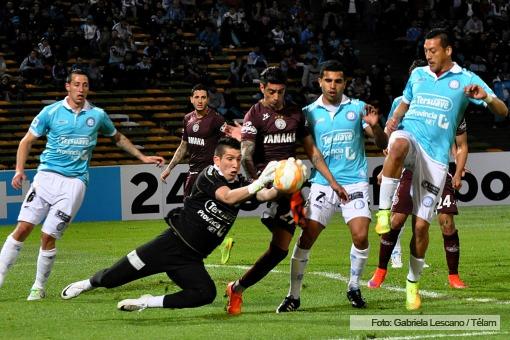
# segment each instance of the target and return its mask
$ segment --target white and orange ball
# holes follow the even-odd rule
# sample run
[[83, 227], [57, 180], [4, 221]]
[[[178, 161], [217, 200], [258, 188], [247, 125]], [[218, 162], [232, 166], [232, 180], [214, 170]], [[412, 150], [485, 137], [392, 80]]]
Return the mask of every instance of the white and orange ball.
[[277, 166], [275, 171], [275, 175], [273, 185], [277, 190], [286, 193], [293, 193], [298, 191], [306, 180], [306, 171], [305, 167], [300, 160], [296, 160], [292, 157], [287, 160], [281, 160]]

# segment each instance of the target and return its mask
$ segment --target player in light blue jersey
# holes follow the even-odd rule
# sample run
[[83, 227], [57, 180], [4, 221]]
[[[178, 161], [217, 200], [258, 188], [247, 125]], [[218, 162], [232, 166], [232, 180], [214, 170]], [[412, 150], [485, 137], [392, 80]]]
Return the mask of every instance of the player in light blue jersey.
[[369, 250], [368, 229], [371, 218], [371, 213], [369, 208], [368, 175], [367, 161], [365, 155], [365, 134], [375, 139], [376, 145], [384, 149], [387, 143], [387, 137], [378, 123], [379, 117], [373, 108], [362, 101], [349, 98], [343, 94], [346, 84], [342, 66], [336, 61], [324, 63], [320, 72], [319, 83], [323, 94], [314, 102], [303, 109], [314, 140], [336, 181], [344, 187], [348, 195], [348, 201], [342, 201], [330, 187], [327, 180], [318, 172], [313, 170], [310, 180], [312, 184], [306, 206], [306, 221], [299, 239], [294, 248], [291, 263], [290, 289], [287, 296], [278, 308], [277, 313], [295, 311], [300, 306], [300, 295], [303, 276], [312, 246], [335, 212], [341, 211], [345, 222], [351, 231], [352, 243], [350, 253], [351, 265], [347, 296], [353, 307], [358, 308], [366, 307], [366, 303], [361, 294], [359, 282], [368, 257]]
[[44, 220], [41, 232], [41, 246], [37, 262], [36, 278], [27, 300], [38, 300], [44, 298], [46, 284], [56, 257], [56, 240], [61, 238], [64, 232], [78, 211], [83, 200], [88, 179], [88, 169], [93, 150], [97, 143], [98, 132], [113, 138], [117, 146], [146, 163], [152, 163], [160, 166], [164, 164], [164, 158], [157, 156], [145, 156], [122, 134], [117, 131], [105, 111], [92, 105], [86, 100], [89, 89], [88, 75], [80, 70], [72, 70], [66, 81], [67, 98], [43, 108], [33, 120], [27, 133], [20, 142], [17, 153], [16, 171], [11, 184], [16, 189], [20, 189], [25, 178], [25, 164], [34, 141], [43, 136], [47, 137], [46, 147], [40, 157], [40, 163], [37, 173], [21, 207], [16, 228], [7, 238], [0, 252], [0, 287], [3, 283], [7, 272], [14, 264], [25, 241], [35, 226]]
[[[413, 236], [411, 242], [411, 251], [409, 271], [407, 281], [406, 307], [410, 310], [417, 310], [421, 305], [418, 284], [424, 264], [424, 259], [428, 243], [428, 229], [447, 174], [450, 149], [455, 137], [455, 133], [469, 102], [486, 106], [495, 114], [505, 116], [509, 114], [506, 105], [494, 95], [493, 91], [474, 73], [463, 69], [452, 60], [452, 49], [446, 30], [434, 29], [425, 37], [424, 50], [428, 66], [417, 68], [412, 72], [404, 91], [402, 101], [396, 109], [393, 118], [386, 124], [386, 132], [391, 135], [389, 140], [388, 153], [383, 166], [379, 210], [377, 220], [376, 231], [383, 233], [390, 231], [390, 207], [403, 167], [413, 170], [412, 188], [413, 204]], [[403, 129], [395, 131], [403, 116]]]

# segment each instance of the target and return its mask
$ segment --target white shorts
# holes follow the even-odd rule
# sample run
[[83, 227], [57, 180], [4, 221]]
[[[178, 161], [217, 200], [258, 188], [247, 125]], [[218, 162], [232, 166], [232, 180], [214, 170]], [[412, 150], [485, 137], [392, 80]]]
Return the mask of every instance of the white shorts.
[[416, 140], [413, 135], [406, 131], [398, 130], [391, 134], [388, 145], [389, 150], [396, 138], [405, 139], [409, 142], [409, 151], [404, 161], [404, 167], [413, 171], [412, 187], [411, 192], [413, 207], [413, 215], [420, 217], [430, 223], [434, 216], [434, 212], [438, 201], [442, 193], [448, 172], [448, 167], [430, 158], [426, 152], [421, 147]]
[[62, 236], [64, 231], [75, 216], [81, 205], [85, 194], [86, 188], [85, 184], [78, 178], [74, 178], [66, 177], [56, 173], [44, 171], [39, 171], [35, 176], [30, 188], [24, 200], [18, 217], [18, 221], [24, 221], [36, 225], [45, 219], [44, 223], [41, 231], [59, 240]]
[[312, 183], [309, 196], [306, 205], [306, 217], [311, 220], [318, 221], [322, 226], [327, 226], [334, 212], [341, 211], [346, 224], [355, 217], [366, 217], [371, 220], [371, 214], [369, 206], [370, 203], [368, 190], [369, 186], [367, 182], [362, 182], [343, 186], [349, 195], [350, 200], [345, 204], [341, 203], [340, 199], [330, 186], [326, 186], [314, 183]]

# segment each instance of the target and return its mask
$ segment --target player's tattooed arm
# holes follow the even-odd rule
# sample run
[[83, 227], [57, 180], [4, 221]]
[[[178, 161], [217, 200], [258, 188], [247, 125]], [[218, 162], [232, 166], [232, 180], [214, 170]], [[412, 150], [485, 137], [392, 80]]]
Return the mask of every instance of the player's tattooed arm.
[[166, 179], [170, 174], [170, 173], [175, 166], [180, 163], [180, 162], [185, 156], [187, 152], [187, 142], [183, 140], [181, 140], [181, 142], [179, 146], [176, 150], [170, 162], [163, 172], [160, 175], [160, 179], [164, 182], [166, 183]]
[[187, 152], [187, 142], [183, 140], [181, 140], [181, 142], [179, 146], [176, 150], [170, 162], [167, 167], [167, 169], [172, 170], [176, 165], [180, 163], [185, 156]]
[[254, 163], [253, 159], [253, 155], [255, 150], [255, 142], [246, 140], [241, 142], [241, 153], [242, 155], [241, 162], [244, 169], [249, 180], [257, 178], [257, 170]]
[[164, 158], [159, 156], [148, 156], [144, 155], [141, 151], [134, 146], [130, 140], [121, 133], [117, 132], [112, 138], [116, 143], [117, 146], [126, 152], [139, 159], [144, 163], [149, 164], [155, 164], [159, 167], [163, 166], [165, 162]]

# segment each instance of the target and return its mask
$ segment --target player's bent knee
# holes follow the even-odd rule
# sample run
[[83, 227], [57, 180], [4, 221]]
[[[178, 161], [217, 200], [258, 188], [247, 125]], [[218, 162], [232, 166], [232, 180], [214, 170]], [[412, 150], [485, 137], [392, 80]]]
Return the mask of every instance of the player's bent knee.
[[197, 294], [197, 299], [196, 303], [198, 307], [199, 306], [210, 304], [214, 301], [217, 295], [217, 292], [216, 287], [214, 283], [211, 283], [200, 287], [196, 290]]
[[22, 221], [19, 221], [13, 233], [12, 232], [14, 239], [15, 239], [19, 241], [24, 241], [29, 235], [32, 231], [34, 227], [34, 224]]
[[409, 150], [409, 144], [407, 140], [403, 139], [396, 139], [392, 144], [390, 149], [389, 150], [389, 157], [397, 161], [401, 160], [403, 161], [404, 160], [406, 155]]
[[284, 250], [275, 245], [271, 243], [270, 245], [269, 252], [272, 258], [279, 263], [280, 262], [284, 259], [285, 259], [288, 253], [288, 250]]

